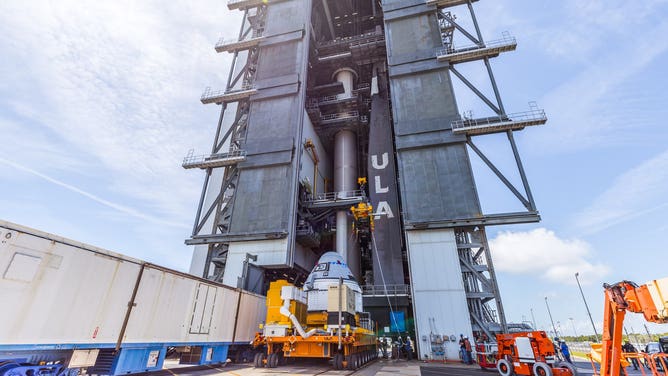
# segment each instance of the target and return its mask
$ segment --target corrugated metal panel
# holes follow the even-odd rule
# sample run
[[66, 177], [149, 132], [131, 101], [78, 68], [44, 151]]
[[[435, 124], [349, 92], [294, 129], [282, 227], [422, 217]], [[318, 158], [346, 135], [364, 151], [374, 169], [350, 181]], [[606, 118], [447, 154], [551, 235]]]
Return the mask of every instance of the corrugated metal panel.
[[237, 242], [231, 243], [228, 251], [227, 262], [223, 282], [226, 286], [236, 287], [238, 278], [242, 276], [243, 268], [243, 264], [246, 259], [246, 254], [249, 253], [257, 256], [257, 260], [252, 263], [262, 266], [283, 265], [286, 261], [286, 252], [288, 241], [287, 237], [282, 239], [253, 241]]
[[475, 218], [479, 217], [481, 212], [465, 144], [452, 144], [441, 146], [401, 151], [398, 155], [404, 213], [404, 223], [409, 224], [417, 222], [422, 222], [452, 219]]
[[[462, 277], [454, 231], [449, 229], [422, 231], [407, 231], [406, 235], [411, 273], [414, 310], [416, 314], [415, 321], [418, 343], [420, 347], [420, 355], [429, 354], [430, 344], [430, 334], [446, 335], [448, 337], [454, 335], [458, 340], [461, 333], [472, 338], [472, 332], [467, 303]], [[457, 342], [447, 342], [446, 347], [446, 356], [451, 359], [458, 359], [459, 346]]]
[[[460, 117], [447, 67], [441, 67], [423, 63], [434, 59], [434, 50], [443, 47], [435, 12], [422, 13], [422, 5], [407, 1], [392, 2], [392, 13], [406, 13], [401, 18], [386, 17], [386, 24], [390, 71], [395, 71], [400, 67], [410, 66], [415, 69], [404, 71], [399, 75], [391, 76], [393, 118], [398, 152], [397, 157], [401, 187], [401, 196], [405, 224], [446, 221], [448, 220], [478, 218], [481, 211], [464, 139], [448, 137], [443, 134], [451, 134], [450, 123]], [[422, 142], [426, 139], [443, 141], [442, 143]]]
[[[297, 184], [305, 97], [303, 93], [308, 51], [307, 46], [309, 31], [303, 28], [310, 23], [311, 0], [279, 1], [267, 8], [265, 35], [275, 35], [298, 32], [305, 37], [274, 44], [260, 46], [256, 77], [257, 82], [273, 82], [276, 87], [261, 89], [256, 98], [251, 98], [247, 138], [248, 145], [261, 145], [261, 154], [254, 155], [247, 165], [241, 164], [237, 191], [242, 193], [235, 196], [230, 228], [232, 234], [288, 233], [288, 242], [281, 242], [283, 249], [272, 248], [271, 264], [293, 266], [294, 213], [296, 208]], [[224, 284], [236, 286], [236, 279], [241, 273], [230, 272], [230, 266], [237, 262], [231, 246], [224, 278]], [[298, 91], [283, 91], [279, 89], [290, 86], [299, 87]], [[282, 95], [267, 97], [262, 94], [271, 91]], [[296, 85], [293, 80], [299, 80], [302, 85]], [[260, 248], [264, 249], [264, 243], [260, 239]], [[284, 146], [287, 138], [289, 148]], [[284, 164], [276, 165], [277, 160]]]

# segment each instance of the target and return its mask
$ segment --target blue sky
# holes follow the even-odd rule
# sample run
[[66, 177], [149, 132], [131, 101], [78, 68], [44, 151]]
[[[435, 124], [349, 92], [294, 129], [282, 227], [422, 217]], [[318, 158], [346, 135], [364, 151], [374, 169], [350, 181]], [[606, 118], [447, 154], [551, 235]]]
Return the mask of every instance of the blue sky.
[[[200, 105], [199, 96], [206, 86], [222, 88], [231, 58], [212, 49], [219, 37], [233, 38], [238, 30], [238, 13], [227, 11], [223, 1], [161, 2], [1, 1], [0, 5], [0, 203], [1, 218], [186, 271], [192, 251], [182, 243], [190, 231], [203, 178], [200, 172], [182, 170], [181, 161], [191, 147], [202, 153], [209, 149], [217, 118], [217, 107]], [[544, 299], [547, 295], [554, 315], [565, 334], [572, 334], [571, 317], [579, 334], [592, 332], [573, 274], [578, 271], [596, 323], [602, 322], [602, 283], [628, 279], [640, 282], [666, 276], [665, 236], [668, 226], [664, 213], [668, 207], [668, 132], [667, 128], [668, 0], [645, 0], [641, 2], [590, 0], [501, 0], [476, 3], [477, 16], [487, 40], [498, 39], [505, 30], [518, 38], [518, 49], [493, 61], [494, 70], [508, 112], [526, 111], [528, 101], [537, 101], [550, 117], [547, 125], [515, 133], [542, 220], [540, 224], [487, 228], [508, 320], [530, 320], [532, 308], [539, 328], [549, 328]], [[479, 162], [473, 161], [483, 206], [489, 212], [519, 209], [513, 198]], [[508, 145], [500, 135], [475, 140], [515, 183]], [[459, 108], [483, 115], [484, 107], [460, 84], [456, 85]], [[462, 66], [460, 70], [485, 89], [485, 77], [479, 65]], [[626, 326], [640, 332], [643, 321], [631, 317]], [[462, 23], [467, 23], [463, 9], [455, 10]]]

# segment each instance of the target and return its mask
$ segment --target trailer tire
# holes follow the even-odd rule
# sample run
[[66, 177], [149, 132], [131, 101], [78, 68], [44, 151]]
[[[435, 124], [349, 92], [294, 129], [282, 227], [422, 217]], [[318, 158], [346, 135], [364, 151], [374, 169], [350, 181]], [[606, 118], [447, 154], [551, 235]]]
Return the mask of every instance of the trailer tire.
[[348, 358], [348, 369], [351, 370], [355, 370], [358, 366], [358, 358], [356, 354], [350, 354]]
[[547, 364], [543, 362], [535, 362], [533, 366], [533, 372], [535, 376], [553, 376], [552, 368]]
[[344, 369], [343, 364], [343, 355], [339, 353], [338, 353], [334, 355], [333, 360], [333, 366], [335, 370], [342, 370]]
[[496, 368], [501, 376], [510, 376], [514, 375], [514, 368], [512, 363], [505, 359], [499, 359], [497, 362]]
[[267, 364], [268, 368], [275, 368], [278, 366], [279, 360], [278, 353], [271, 353], [267, 359]]
[[557, 368], [564, 368], [569, 370], [572, 376], [576, 376], [578, 375], [577, 370], [573, 365], [567, 362], [560, 362], [554, 367]]
[[256, 353], [254, 357], [253, 363], [255, 368], [262, 368], [263, 366], [262, 361], [263, 353]]

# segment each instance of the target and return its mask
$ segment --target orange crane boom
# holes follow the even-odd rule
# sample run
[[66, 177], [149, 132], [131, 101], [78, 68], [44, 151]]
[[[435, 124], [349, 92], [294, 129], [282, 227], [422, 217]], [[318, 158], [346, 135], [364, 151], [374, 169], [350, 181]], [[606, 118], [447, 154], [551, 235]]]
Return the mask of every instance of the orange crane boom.
[[642, 313], [646, 321], [657, 323], [668, 323], [668, 278], [658, 279], [639, 286], [632, 281], [622, 281], [612, 285], [604, 284], [605, 294], [603, 331], [601, 357], [601, 365], [600, 376], [606, 376], [619, 375], [621, 370], [623, 323], [626, 312]]

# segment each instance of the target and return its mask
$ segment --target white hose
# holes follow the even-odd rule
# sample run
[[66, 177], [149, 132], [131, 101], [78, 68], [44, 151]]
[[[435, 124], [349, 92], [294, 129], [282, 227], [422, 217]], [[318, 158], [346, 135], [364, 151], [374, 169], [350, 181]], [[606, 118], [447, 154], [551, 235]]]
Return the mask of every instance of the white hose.
[[312, 329], [306, 333], [303, 328], [295, 316], [291, 313], [289, 309], [291, 299], [283, 299], [283, 305], [280, 309], [279, 312], [290, 319], [300, 335], [304, 339], [309, 337], [313, 335], [316, 331], [316, 329]]

